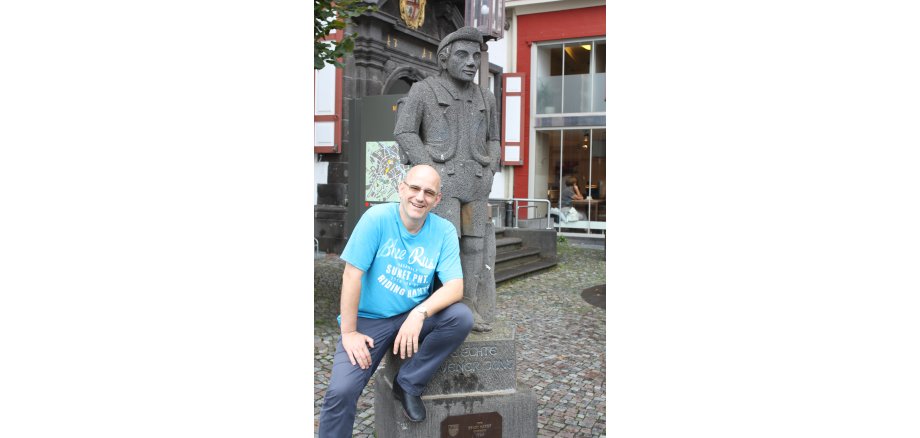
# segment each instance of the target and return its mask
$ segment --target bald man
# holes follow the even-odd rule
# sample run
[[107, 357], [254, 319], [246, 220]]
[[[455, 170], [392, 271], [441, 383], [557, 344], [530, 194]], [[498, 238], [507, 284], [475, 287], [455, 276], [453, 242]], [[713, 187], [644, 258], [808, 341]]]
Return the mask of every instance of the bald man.
[[[430, 379], [444, 361], [465, 339], [474, 324], [471, 310], [460, 302], [463, 297], [463, 279], [457, 233], [452, 223], [430, 212], [441, 200], [441, 178], [433, 166], [417, 165], [409, 171], [404, 181], [399, 183], [399, 202], [373, 206], [361, 217], [341, 256], [346, 263], [343, 276], [339, 322], [341, 334], [335, 353], [331, 378], [320, 417], [319, 434], [321, 438], [351, 437], [358, 397], [387, 351], [407, 359], [400, 368], [394, 383], [394, 397], [402, 403], [406, 417], [413, 422], [423, 421], [426, 413], [420, 397]], [[432, 292], [435, 274], [444, 286]]]

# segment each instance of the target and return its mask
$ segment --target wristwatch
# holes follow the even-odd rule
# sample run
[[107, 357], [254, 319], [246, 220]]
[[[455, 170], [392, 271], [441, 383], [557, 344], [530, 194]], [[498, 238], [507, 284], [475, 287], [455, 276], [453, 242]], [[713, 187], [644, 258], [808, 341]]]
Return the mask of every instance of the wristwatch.
[[423, 314], [424, 318], [427, 319], [429, 315], [428, 314], [428, 310], [425, 306], [421, 305], [413, 309], [414, 312], [418, 312]]

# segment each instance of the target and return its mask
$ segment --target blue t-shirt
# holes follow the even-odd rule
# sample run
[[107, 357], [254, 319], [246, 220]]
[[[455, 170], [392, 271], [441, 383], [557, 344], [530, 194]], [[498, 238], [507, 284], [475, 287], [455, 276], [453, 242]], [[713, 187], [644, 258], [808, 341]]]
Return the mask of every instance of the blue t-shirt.
[[437, 274], [442, 283], [462, 277], [457, 233], [452, 223], [430, 212], [418, 234], [412, 235], [406, 230], [400, 218], [398, 202], [376, 205], [367, 210], [356, 225], [341, 256], [342, 259], [364, 272], [361, 279], [361, 292], [358, 310], [358, 317], [375, 319], [386, 318], [406, 312], [425, 300], [432, 291], [433, 275]]

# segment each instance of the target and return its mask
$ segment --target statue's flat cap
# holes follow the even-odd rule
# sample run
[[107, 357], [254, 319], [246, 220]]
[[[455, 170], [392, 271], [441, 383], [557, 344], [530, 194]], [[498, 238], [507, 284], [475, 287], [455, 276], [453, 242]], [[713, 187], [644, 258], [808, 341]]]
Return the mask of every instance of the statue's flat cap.
[[477, 28], [466, 26], [468, 27], [463, 27], [449, 34], [443, 38], [438, 47], [437, 53], [440, 53], [443, 48], [455, 41], [470, 41], [475, 42], [481, 45], [483, 42], [483, 38], [481, 33]]

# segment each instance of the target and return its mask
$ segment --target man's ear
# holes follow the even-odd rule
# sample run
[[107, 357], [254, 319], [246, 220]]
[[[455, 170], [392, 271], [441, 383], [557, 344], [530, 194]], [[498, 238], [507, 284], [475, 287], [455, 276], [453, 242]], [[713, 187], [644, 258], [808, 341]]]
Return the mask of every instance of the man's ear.
[[440, 202], [442, 198], [442, 194], [440, 193], [439, 192], [435, 200], [432, 204], [432, 208], [436, 207]]

